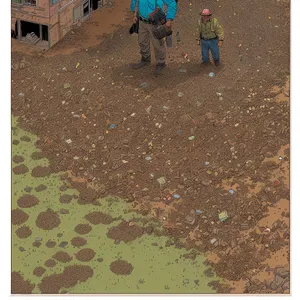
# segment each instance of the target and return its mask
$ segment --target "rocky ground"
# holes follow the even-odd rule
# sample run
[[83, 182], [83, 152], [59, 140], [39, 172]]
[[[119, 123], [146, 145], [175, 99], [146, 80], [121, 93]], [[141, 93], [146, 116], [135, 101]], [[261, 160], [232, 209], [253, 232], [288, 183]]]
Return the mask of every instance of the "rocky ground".
[[[113, 195], [125, 198], [144, 214], [160, 219], [171, 236], [186, 239], [185, 247], [193, 247], [211, 255], [207, 262], [219, 276], [228, 279], [231, 292], [252, 293], [289, 293], [289, 53], [289, 1], [272, 0], [216, 1], [196, 3], [179, 1], [179, 10], [173, 30], [180, 33], [180, 42], [173, 36], [173, 47], [168, 50], [168, 65], [163, 76], [156, 78], [152, 76], [153, 66], [133, 72], [127, 64], [139, 60], [136, 36], [129, 36], [130, 19], [126, 16], [122, 26], [106, 36], [100, 45], [67, 55], [58, 55], [56, 47], [44, 55], [28, 56], [18, 52], [12, 53], [12, 113], [18, 117], [23, 128], [37, 135], [40, 139], [37, 145], [51, 162], [50, 167], [33, 171], [33, 176], [43, 176], [48, 172], [68, 171], [68, 179], [80, 192], [78, 203], [85, 205], [91, 204], [100, 196]], [[200, 51], [194, 36], [199, 10], [208, 6], [224, 27], [225, 41], [221, 53], [222, 65], [218, 68], [211, 66], [200, 68]], [[61, 42], [68, 44], [68, 38], [76, 39], [78, 27]], [[14, 172], [25, 172], [21, 162]], [[24, 205], [31, 205], [33, 199], [24, 199]], [[208, 76], [211, 71], [215, 76]], [[25, 227], [21, 233], [26, 234]]]

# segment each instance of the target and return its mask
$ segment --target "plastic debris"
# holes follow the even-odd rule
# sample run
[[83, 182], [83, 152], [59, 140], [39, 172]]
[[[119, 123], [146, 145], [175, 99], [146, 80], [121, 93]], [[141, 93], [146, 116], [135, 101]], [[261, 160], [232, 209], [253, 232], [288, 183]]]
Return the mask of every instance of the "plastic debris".
[[202, 212], [202, 211], [198, 209], [199, 210], [194, 211], [196, 212], [196, 215], [200, 215]]
[[161, 177], [156, 180], [158, 181], [160, 185], [164, 185], [166, 182], [165, 177]]
[[69, 144], [73, 143], [72, 142], [72, 141], [73, 140], [69, 139], [65, 141]]
[[132, 227], [136, 224], [132, 221], [130, 222], [129, 222], [128, 226], [131, 227]]
[[232, 189], [229, 189], [228, 192], [232, 195], [236, 192]]
[[279, 160], [283, 160], [283, 157], [281, 156], [279, 156]]
[[163, 200], [167, 202], [171, 202], [172, 201], [172, 197], [169, 193], [167, 196], [162, 198]]
[[163, 106], [163, 110], [165, 111], [169, 110], [169, 107], [165, 106]]
[[77, 62], [76, 66], [76, 70], [80, 65], [80, 64], [81, 63]]
[[204, 162], [204, 165], [207, 166], [211, 163], [208, 162]]
[[190, 136], [188, 139], [191, 141], [195, 139], [195, 136]]
[[148, 83], [146, 82], [144, 82], [139, 85], [141, 86], [139, 87], [144, 88], [148, 86]]
[[179, 98], [183, 97], [184, 94], [181, 92], [179, 92], [178, 95], [178, 97], [181, 97]]
[[81, 90], [83, 92], [85, 90], [84, 86]]
[[116, 124], [111, 124], [109, 127], [109, 129], [115, 129], [116, 128]]
[[82, 114], [82, 118], [85, 119], [87, 118], [85, 114]]
[[149, 106], [146, 110], [146, 111], [149, 115], [152, 107], [153, 106]]
[[19, 97], [24, 97], [24, 93], [19, 93]]
[[215, 238], [214, 238], [210, 240], [210, 243], [213, 244], [218, 240]]
[[211, 72], [209, 73], [209, 77], [214, 77], [215, 75], [215, 73]]
[[176, 199], [180, 199], [182, 197], [178, 194], [173, 194], [173, 198]]
[[152, 160], [151, 156], [147, 156], [144, 158], [148, 161]]
[[188, 71], [184, 68], [180, 68], [179, 71], [181, 73], [186, 73]]
[[229, 216], [228, 217], [227, 211], [222, 211], [224, 212], [219, 213], [219, 220], [223, 222], [223, 221], [227, 220]]
[[72, 86], [68, 83], [65, 83], [64, 86], [65, 89], [67, 89], [71, 87]]

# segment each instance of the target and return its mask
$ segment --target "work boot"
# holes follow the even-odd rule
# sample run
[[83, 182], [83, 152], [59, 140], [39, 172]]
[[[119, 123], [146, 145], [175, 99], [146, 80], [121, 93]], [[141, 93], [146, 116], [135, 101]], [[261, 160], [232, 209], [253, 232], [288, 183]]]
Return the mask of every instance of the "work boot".
[[200, 67], [205, 67], [209, 66], [210, 62], [201, 62]]
[[214, 62], [216, 67], [218, 67], [220, 65], [220, 61], [219, 60], [215, 60]]
[[154, 74], [154, 76], [158, 76], [162, 74], [163, 72], [163, 70], [165, 67], [166, 66], [165, 63], [159, 63], [161, 64], [157, 64], [156, 67]]
[[142, 59], [139, 63], [133, 64], [130, 66], [134, 69], [139, 69], [144, 67], [145, 66], [149, 65], [150, 63], [150, 61], [148, 60], [144, 60]]

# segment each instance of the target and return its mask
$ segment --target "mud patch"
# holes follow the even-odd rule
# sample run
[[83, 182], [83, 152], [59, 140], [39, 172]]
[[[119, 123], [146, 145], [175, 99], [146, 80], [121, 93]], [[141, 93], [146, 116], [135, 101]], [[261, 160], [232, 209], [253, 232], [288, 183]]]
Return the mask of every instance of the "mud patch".
[[31, 140], [32, 139], [27, 136], [23, 136], [19, 139], [22, 141], [26, 142], [30, 142]]
[[58, 227], [61, 222], [58, 214], [53, 211], [54, 210], [48, 209], [46, 209], [48, 210], [39, 214], [36, 220], [36, 226], [44, 230], [51, 230], [57, 227]]
[[14, 155], [12, 161], [13, 159], [13, 162], [18, 164], [22, 162], [24, 162], [24, 158], [22, 156]]
[[14, 174], [19, 175], [27, 173], [29, 171], [27, 167], [23, 164], [20, 165], [13, 168], [13, 170]]
[[18, 228], [15, 232], [18, 237], [22, 239], [28, 238], [32, 233], [31, 229], [30, 228], [26, 226], [21, 226], [23, 227]]
[[86, 204], [90, 204], [96, 201], [99, 196], [99, 194], [94, 189], [90, 188], [84, 188], [80, 190], [79, 198], [78, 200], [78, 204], [82, 204], [82, 205]]
[[78, 248], [83, 246], [87, 244], [87, 240], [83, 238], [79, 237], [75, 237], [71, 240], [71, 244], [76, 247], [78, 247]]
[[28, 194], [20, 197], [17, 202], [18, 206], [22, 208], [30, 208], [36, 206], [39, 202], [39, 200], [34, 196]]
[[47, 188], [47, 186], [43, 184], [40, 185], [35, 188], [36, 193], [37, 192], [40, 192], [46, 190]]
[[56, 246], [56, 242], [54, 241], [48, 240], [45, 245], [47, 248], [54, 248]]
[[12, 209], [11, 216], [12, 224], [15, 225], [20, 225], [24, 223], [28, 220], [29, 216], [26, 213], [19, 209], [14, 209], [13, 211]]
[[73, 197], [70, 195], [64, 194], [66, 195], [62, 195], [59, 200], [61, 203], [66, 204], [70, 203], [72, 201]]
[[68, 253], [61, 251], [57, 252], [54, 256], [51, 256], [58, 261], [61, 262], [65, 263], [71, 261], [72, 259], [72, 258]]
[[47, 267], [52, 268], [56, 265], [56, 261], [54, 259], [50, 259], [48, 260], [43, 264]]
[[106, 224], [106, 225], [111, 223], [115, 220], [110, 215], [100, 212], [92, 212], [85, 216], [86, 221], [87, 220], [94, 225], [102, 224]]
[[79, 224], [75, 227], [74, 231], [79, 234], [85, 234], [89, 233], [92, 229], [92, 227], [90, 225], [86, 224]]
[[18, 140], [13, 140], [12, 144], [15, 145], [17, 145], [21, 142]]
[[30, 282], [29, 280], [25, 280], [19, 272], [12, 272], [11, 277], [11, 293], [14, 294], [31, 294], [33, 289], [34, 289], [35, 285], [31, 283]]
[[33, 169], [31, 173], [32, 176], [37, 178], [41, 177], [45, 177], [50, 175], [51, 173], [51, 169], [48, 167], [36, 166], [38, 167], [33, 168]]
[[63, 288], [69, 288], [75, 286], [79, 282], [86, 282], [89, 278], [93, 276], [93, 272], [92, 268], [88, 266], [78, 265], [73, 266], [69, 266], [65, 268], [63, 273], [59, 274], [54, 274], [43, 278], [39, 286], [41, 293], [46, 294], [57, 294]]
[[36, 277], [41, 277], [44, 273], [46, 270], [42, 267], [36, 267], [33, 271], [33, 275], [38, 276]]
[[133, 270], [133, 266], [131, 264], [124, 260], [119, 260], [112, 262], [110, 265], [110, 269], [114, 274], [121, 275], [130, 275]]
[[42, 152], [34, 152], [31, 154], [31, 158], [34, 160], [39, 160], [44, 158], [44, 154], [43, 156]]
[[86, 262], [90, 261], [94, 258], [96, 253], [95, 252], [93, 249], [86, 248], [88, 249], [83, 249], [77, 252], [76, 255], [76, 259], [80, 261]]
[[142, 236], [144, 232], [143, 228], [136, 225], [132, 226], [128, 226], [130, 225], [126, 221], [122, 221], [118, 226], [110, 228], [107, 234], [108, 237], [115, 240], [121, 240], [119, 241], [129, 242], [134, 240]]

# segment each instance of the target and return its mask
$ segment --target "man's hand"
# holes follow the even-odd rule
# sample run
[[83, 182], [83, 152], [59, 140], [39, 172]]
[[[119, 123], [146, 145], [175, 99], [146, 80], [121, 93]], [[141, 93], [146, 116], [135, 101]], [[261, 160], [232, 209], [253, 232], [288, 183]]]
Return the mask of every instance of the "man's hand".
[[168, 19], [165, 25], [168, 27], [171, 27], [172, 23], [173, 22], [169, 19], [169, 21]]
[[223, 41], [219, 40], [221, 41], [218, 41], [218, 45], [220, 48], [223, 44]]
[[136, 13], [134, 13], [133, 20], [133, 24], [137, 24], [136, 23], [138, 20]]

